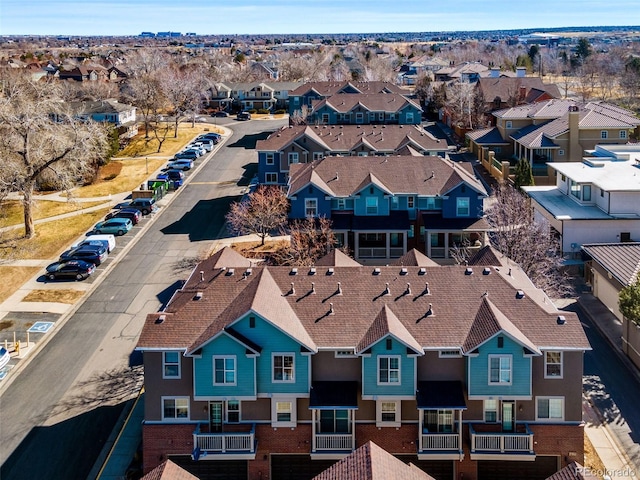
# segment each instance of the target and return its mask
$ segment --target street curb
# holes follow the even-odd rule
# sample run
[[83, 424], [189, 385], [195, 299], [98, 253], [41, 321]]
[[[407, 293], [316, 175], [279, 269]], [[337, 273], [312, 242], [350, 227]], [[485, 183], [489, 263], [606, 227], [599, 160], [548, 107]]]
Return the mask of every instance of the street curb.
[[[182, 186], [174, 192], [164, 205], [162, 210], [152, 216], [149, 219], [142, 228], [123, 249], [114, 260], [105, 269], [97, 278], [95, 282], [84, 293], [76, 303], [55, 322], [55, 327], [51, 333], [44, 336], [42, 340], [36, 343], [32, 351], [13, 368], [8, 373], [6, 377], [0, 383], [0, 397], [4, 392], [31, 362], [36, 355], [52, 340], [59, 330], [61, 330], [69, 319], [77, 312], [89, 295], [93, 293], [101, 284], [108, 274], [137, 243], [140, 238], [142, 233], [146, 232], [161, 214], [164, 210], [164, 207], [168, 207], [182, 191], [181, 188], [188, 185], [194, 175], [190, 175]], [[227, 129], [231, 132], [228, 136], [224, 137], [208, 155], [206, 161], [202, 162], [194, 171], [194, 173], [201, 169], [233, 135], [233, 130]], [[77, 238], [79, 240], [87, 237], [84, 235]]]

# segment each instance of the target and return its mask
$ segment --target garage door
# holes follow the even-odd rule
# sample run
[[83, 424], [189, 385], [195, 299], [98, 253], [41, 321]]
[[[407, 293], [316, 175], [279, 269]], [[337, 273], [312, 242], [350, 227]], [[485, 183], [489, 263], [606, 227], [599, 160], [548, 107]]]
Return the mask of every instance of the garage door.
[[312, 460], [309, 455], [271, 455], [271, 480], [308, 480], [319, 474], [338, 461], [336, 460]]
[[190, 456], [176, 455], [168, 458], [178, 465], [197, 477], [201, 480], [246, 480], [248, 475], [247, 460], [227, 461], [222, 461], [204, 460], [196, 461], [192, 460]]
[[454, 480], [454, 461], [449, 460], [429, 461], [424, 461], [418, 460], [417, 456], [398, 455], [397, 458], [401, 460], [405, 463], [412, 463], [433, 477], [437, 480]]
[[537, 456], [535, 461], [531, 462], [525, 461], [478, 461], [478, 480], [511, 480], [515, 479], [522, 480], [544, 480], [556, 472], [559, 466], [559, 457], [555, 456]]

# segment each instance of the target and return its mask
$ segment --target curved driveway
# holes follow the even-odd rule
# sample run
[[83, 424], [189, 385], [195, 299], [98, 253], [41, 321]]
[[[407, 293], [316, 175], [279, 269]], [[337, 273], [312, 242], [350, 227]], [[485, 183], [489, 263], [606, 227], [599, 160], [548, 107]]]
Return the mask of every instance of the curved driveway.
[[123, 409], [124, 404], [137, 394], [141, 380], [140, 358], [133, 352], [147, 313], [157, 311], [170, 297], [189, 273], [192, 260], [209, 252], [214, 240], [224, 236], [224, 216], [230, 203], [240, 195], [257, 169], [255, 142], [287, 122], [255, 120], [248, 122], [221, 121], [235, 130], [223, 147], [203, 166], [139, 236], [129, 250], [120, 255], [112, 269], [104, 274], [95, 289], [64, 324], [42, 351], [38, 353], [0, 396], [0, 479], [82, 479], [86, 478]]

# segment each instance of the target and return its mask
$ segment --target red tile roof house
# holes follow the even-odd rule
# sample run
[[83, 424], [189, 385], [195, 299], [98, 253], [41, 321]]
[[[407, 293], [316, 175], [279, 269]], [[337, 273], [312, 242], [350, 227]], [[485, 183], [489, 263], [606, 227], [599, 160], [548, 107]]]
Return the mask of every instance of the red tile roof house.
[[[536, 477], [544, 479], [572, 461], [583, 461], [583, 431], [581, 407], [583, 353], [590, 348], [576, 314], [556, 310], [549, 299], [518, 273], [516, 265], [469, 266], [399, 265], [368, 267], [341, 260], [345, 254], [338, 253], [312, 267], [259, 266], [227, 248], [200, 263], [163, 311], [148, 315], [136, 349], [142, 352], [145, 372], [145, 418], [143, 428], [144, 471], [148, 472], [167, 459], [203, 478], [252, 479], [311, 478], [371, 440], [404, 463], [412, 463], [436, 479], [480, 479]], [[408, 263], [421, 263], [421, 255], [411, 255]]]

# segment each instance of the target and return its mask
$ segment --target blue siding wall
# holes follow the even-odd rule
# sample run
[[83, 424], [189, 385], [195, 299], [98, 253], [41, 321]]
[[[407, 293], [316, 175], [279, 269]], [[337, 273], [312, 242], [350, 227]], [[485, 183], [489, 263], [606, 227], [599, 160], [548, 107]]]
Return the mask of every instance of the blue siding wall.
[[[194, 358], [194, 396], [210, 396], [230, 398], [255, 396], [254, 381], [254, 359], [246, 357], [246, 348], [228, 336], [223, 334], [205, 346], [202, 350], [202, 358]], [[236, 385], [222, 386], [213, 384], [213, 356], [236, 356]]]
[[[503, 348], [498, 348], [497, 336], [481, 346], [477, 357], [468, 357], [469, 378], [468, 395], [497, 396], [528, 396], [532, 395], [531, 388], [532, 363], [530, 357], [525, 357], [523, 353], [523, 347], [503, 334], [504, 340]], [[511, 355], [512, 367], [512, 385], [489, 385], [489, 355]]]
[[[378, 211], [376, 215], [389, 215], [390, 210], [389, 206], [390, 202], [388, 198], [384, 198], [384, 193], [378, 188], [372, 185], [371, 187], [367, 187], [360, 192], [360, 197], [354, 200], [354, 215], [367, 215], [366, 210], [366, 197], [378, 197]], [[370, 193], [372, 187], [374, 193]]]
[[266, 173], [278, 173], [278, 183], [282, 183], [284, 178], [282, 174], [279, 173], [280, 167], [280, 154], [278, 153], [268, 152], [273, 153], [274, 157], [274, 163], [271, 165], [267, 165], [266, 158], [267, 152], [258, 152], [258, 177], [259, 183], [266, 183]]
[[[262, 347], [261, 353], [257, 360], [257, 382], [258, 394], [271, 393], [290, 393], [309, 394], [309, 356], [300, 354], [300, 344], [273, 326], [256, 315], [255, 327], [250, 329], [249, 314], [233, 325], [234, 329], [244, 336]], [[294, 382], [288, 383], [272, 383], [272, 355], [274, 353], [294, 353]]]
[[[392, 350], [386, 350], [386, 339], [382, 339], [372, 347], [371, 357], [363, 357], [363, 378], [362, 395], [415, 395], [416, 388], [414, 372], [415, 370], [415, 358], [406, 356], [407, 351], [406, 346], [394, 339], [392, 341]], [[400, 384], [382, 385], [378, 385], [378, 356], [400, 355]]]
[[[470, 209], [468, 218], [480, 218], [482, 215], [482, 208], [483, 202], [482, 198], [478, 198], [479, 196], [478, 192], [466, 185], [463, 184], [455, 188], [455, 189], [448, 193], [448, 199], [443, 199], [443, 203], [442, 214], [444, 218], [457, 218], [457, 199], [463, 197], [469, 198], [469, 203]], [[464, 185], [464, 192], [462, 191]]]
[[324, 192], [312, 185], [309, 185], [296, 194], [296, 199], [291, 199], [291, 208], [289, 218], [300, 219], [306, 217], [305, 206], [305, 200], [309, 198], [313, 198], [317, 199], [318, 209], [318, 216], [324, 216], [330, 219], [331, 213], [331, 200], [325, 199], [326, 195]]

